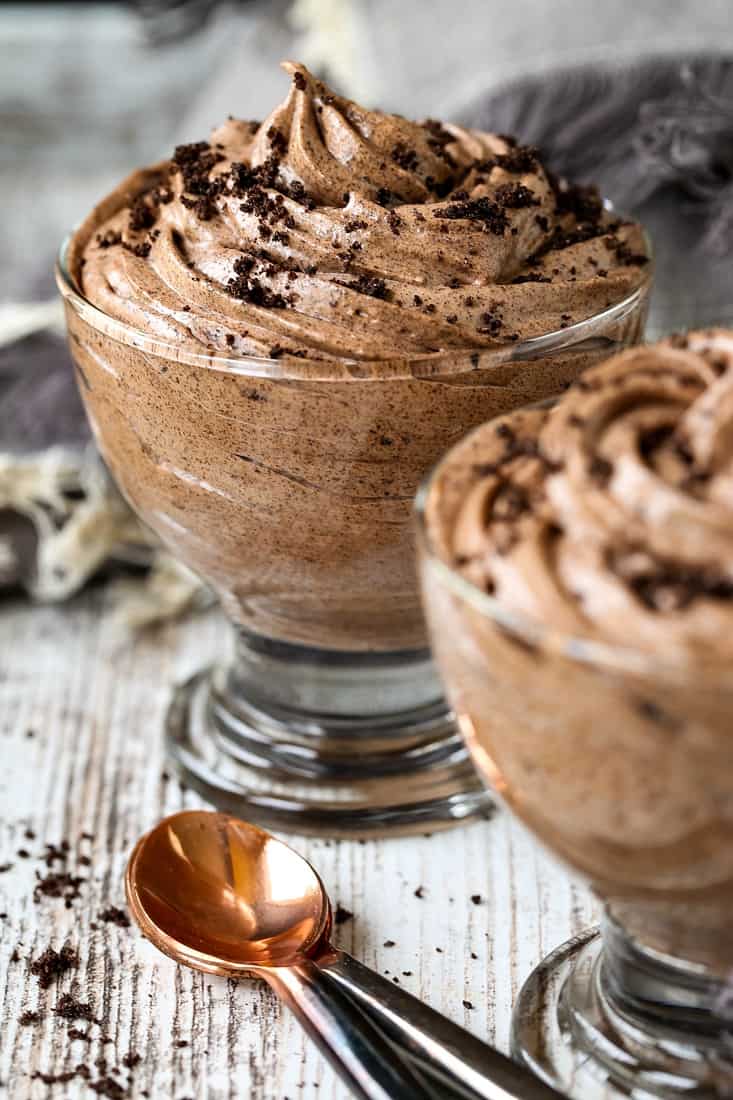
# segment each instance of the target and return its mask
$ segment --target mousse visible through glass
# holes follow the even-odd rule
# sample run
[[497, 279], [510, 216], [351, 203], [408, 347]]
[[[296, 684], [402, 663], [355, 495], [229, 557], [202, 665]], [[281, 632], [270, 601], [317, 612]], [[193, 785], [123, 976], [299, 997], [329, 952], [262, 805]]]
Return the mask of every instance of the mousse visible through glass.
[[[586, 373], [555, 405], [514, 412], [477, 428], [442, 460], [424, 492], [422, 518], [423, 591], [435, 655], [464, 736], [478, 768], [511, 809], [556, 853], [587, 878], [606, 904], [606, 946], [599, 987], [585, 982], [583, 1008], [578, 1010], [571, 977], [560, 997], [559, 1020], [584, 1019], [578, 1034], [616, 1034], [609, 1022], [588, 1024], [589, 984], [635, 1024], [642, 1049], [646, 1019], [695, 1051], [674, 1070], [714, 1091], [718, 1073], [730, 1086], [733, 1076], [724, 1051], [719, 1008], [733, 972], [733, 845], [733, 753], [731, 749], [733, 596], [733, 333], [715, 329], [629, 350]], [[656, 1082], [651, 1095], [678, 1095]], [[655, 1071], [673, 1072], [660, 1053]], [[550, 964], [542, 979], [553, 985]]]
[[[287, 99], [260, 125], [230, 118], [207, 141], [178, 147], [171, 161], [133, 174], [99, 205], [73, 237], [68, 259], [71, 279], [80, 293], [123, 329], [70, 309], [67, 316], [84, 398], [100, 447], [132, 506], [175, 552], [214, 586], [233, 621], [265, 637], [330, 649], [391, 651], [425, 646], [410, 549], [410, 505], [421, 476], [467, 429], [509, 408], [557, 393], [603, 353], [639, 339], [645, 310], [646, 250], [639, 227], [605, 211], [593, 190], [560, 185], [546, 173], [536, 151], [506, 138], [369, 111], [336, 96], [298, 64], [286, 65], [293, 79]], [[630, 309], [578, 332], [575, 326], [619, 303], [642, 288]], [[526, 340], [566, 329], [568, 346], [527, 350]]]

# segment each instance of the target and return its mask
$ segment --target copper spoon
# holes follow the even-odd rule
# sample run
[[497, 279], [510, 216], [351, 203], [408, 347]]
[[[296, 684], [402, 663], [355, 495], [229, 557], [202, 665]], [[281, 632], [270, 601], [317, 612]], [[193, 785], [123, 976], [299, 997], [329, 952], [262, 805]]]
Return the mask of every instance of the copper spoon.
[[352, 1000], [337, 988], [326, 985], [312, 956], [330, 929], [330, 909], [321, 882], [309, 864], [292, 850], [260, 829], [223, 814], [192, 810], [167, 817], [137, 843], [127, 866], [126, 885], [129, 908], [145, 936], [163, 953], [197, 970], [229, 977], [262, 977], [294, 1013], [359, 1100], [430, 1100], [434, 1095]]
[[[144, 935], [165, 954], [196, 969], [229, 977], [256, 976], [264, 979], [286, 1001], [356, 1094], [369, 1100], [416, 1099], [428, 1095], [420, 1071], [428, 1071], [449, 1088], [473, 1100], [559, 1100], [561, 1095], [530, 1073], [397, 986], [330, 945], [331, 907], [322, 883], [312, 866], [292, 849], [260, 829], [223, 813], [190, 810], [165, 819], [138, 842], [128, 864], [126, 883], [129, 906]], [[384, 1039], [382, 1033], [420, 1067], [415, 1077]]]

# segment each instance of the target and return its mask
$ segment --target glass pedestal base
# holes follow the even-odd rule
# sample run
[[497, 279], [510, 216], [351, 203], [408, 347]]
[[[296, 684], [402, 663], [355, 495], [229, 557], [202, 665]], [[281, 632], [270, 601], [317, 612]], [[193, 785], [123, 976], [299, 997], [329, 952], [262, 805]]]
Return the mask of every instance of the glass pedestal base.
[[184, 782], [218, 807], [269, 829], [328, 836], [420, 833], [491, 815], [492, 800], [479, 781], [440, 693], [427, 652], [370, 655], [333, 653], [270, 642], [239, 633], [233, 663], [199, 673], [175, 690], [166, 723], [167, 750]]
[[613, 1100], [617, 1098], [711, 1100], [733, 1096], [733, 1015], [726, 1021], [722, 1008], [726, 984], [706, 976], [702, 968], [681, 964], [633, 945], [618, 926], [607, 920], [602, 931], [594, 928], [561, 946], [540, 963], [522, 988], [513, 1014], [512, 1054], [546, 1082], [574, 1100]]

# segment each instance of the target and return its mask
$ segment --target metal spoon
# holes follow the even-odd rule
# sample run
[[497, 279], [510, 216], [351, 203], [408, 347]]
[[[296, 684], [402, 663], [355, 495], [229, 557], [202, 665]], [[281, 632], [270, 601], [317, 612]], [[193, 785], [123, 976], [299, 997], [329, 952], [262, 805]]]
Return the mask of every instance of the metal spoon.
[[363, 1013], [340, 989], [327, 986], [312, 956], [330, 927], [330, 910], [317, 874], [296, 852], [259, 829], [224, 814], [190, 811], [169, 816], [139, 841], [127, 865], [126, 886], [130, 909], [145, 936], [162, 952], [195, 969], [229, 977], [253, 976], [263, 978], [290, 1008], [359, 1100], [430, 1100], [433, 1094]]
[[[369, 1100], [408, 1097], [412, 1100], [427, 1095], [420, 1072], [427, 1071], [451, 1089], [474, 1100], [560, 1100], [560, 1094], [520, 1066], [330, 944], [331, 907], [320, 877], [305, 859], [263, 830], [222, 813], [191, 811], [170, 816], [139, 841], [128, 863], [126, 883], [129, 906], [144, 935], [165, 954], [197, 969], [229, 977], [254, 976], [263, 978], [289, 1005], [356, 1094]], [[382, 1032], [419, 1067], [416, 1077], [389, 1049]]]

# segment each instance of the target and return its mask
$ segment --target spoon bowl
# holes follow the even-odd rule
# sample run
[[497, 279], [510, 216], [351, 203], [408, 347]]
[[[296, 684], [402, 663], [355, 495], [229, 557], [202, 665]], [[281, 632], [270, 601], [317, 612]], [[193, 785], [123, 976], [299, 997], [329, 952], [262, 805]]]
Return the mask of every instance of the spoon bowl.
[[144, 935], [167, 955], [205, 972], [234, 977], [243, 977], [254, 967], [286, 967], [311, 954], [330, 929], [330, 906], [323, 884], [312, 866], [290, 847], [258, 828], [221, 813], [187, 810], [165, 819], [139, 841], [128, 864], [126, 883], [129, 906]]

